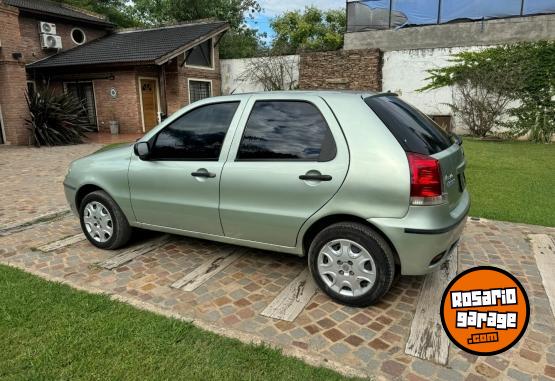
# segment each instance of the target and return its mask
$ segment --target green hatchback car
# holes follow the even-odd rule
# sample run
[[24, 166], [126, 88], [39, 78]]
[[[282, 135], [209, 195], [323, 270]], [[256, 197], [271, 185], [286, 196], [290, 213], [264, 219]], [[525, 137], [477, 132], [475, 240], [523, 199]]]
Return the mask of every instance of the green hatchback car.
[[364, 306], [374, 303], [388, 291], [396, 274], [421, 275], [437, 269], [448, 257], [459, 241], [470, 205], [464, 177], [465, 159], [460, 139], [446, 133], [426, 116], [391, 93], [317, 92], [292, 91], [244, 94], [211, 98], [196, 102], [177, 112], [134, 144], [90, 155], [72, 163], [64, 183], [67, 200], [80, 219], [83, 231], [91, 244], [104, 249], [118, 249], [128, 242], [133, 227], [178, 234], [307, 257], [310, 270], [317, 284], [331, 297], [347, 305]]

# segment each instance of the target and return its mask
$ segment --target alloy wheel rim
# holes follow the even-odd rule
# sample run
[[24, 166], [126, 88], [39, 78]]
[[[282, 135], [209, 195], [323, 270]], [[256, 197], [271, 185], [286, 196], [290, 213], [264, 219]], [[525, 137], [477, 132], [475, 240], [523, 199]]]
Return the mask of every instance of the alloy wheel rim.
[[338, 294], [353, 297], [357, 297], [365, 294], [372, 288], [376, 280], [376, 267], [373, 258], [367, 250], [361, 245], [353, 241], [346, 239], [336, 239], [324, 244], [318, 255], [317, 262], [317, 268], [320, 277], [329, 288]]
[[101, 203], [97, 201], [92, 201], [85, 205], [83, 216], [83, 222], [90, 237], [97, 242], [103, 243], [109, 240], [113, 234], [113, 224], [112, 217], [107, 208]]

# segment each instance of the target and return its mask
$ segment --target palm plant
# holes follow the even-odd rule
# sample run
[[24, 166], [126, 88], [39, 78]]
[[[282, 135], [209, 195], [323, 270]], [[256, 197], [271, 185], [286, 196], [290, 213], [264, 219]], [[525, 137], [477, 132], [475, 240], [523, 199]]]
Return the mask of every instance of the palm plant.
[[35, 146], [39, 147], [43, 145], [53, 146], [54, 145], [61, 145], [78, 144], [83, 143], [83, 139], [87, 132], [93, 131], [93, 127], [91, 126], [83, 103], [70, 94], [64, 93], [57, 93], [47, 87], [40, 91], [26, 92], [26, 98], [30, 114], [30, 119], [26, 119], [28, 126], [33, 138]]

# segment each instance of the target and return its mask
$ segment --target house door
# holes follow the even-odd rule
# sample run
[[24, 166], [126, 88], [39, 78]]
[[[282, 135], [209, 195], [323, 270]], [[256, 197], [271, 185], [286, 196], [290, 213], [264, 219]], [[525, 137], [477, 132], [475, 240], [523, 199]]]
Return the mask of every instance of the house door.
[[66, 91], [81, 101], [86, 110], [90, 125], [96, 127], [97, 127], [96, 109], [95, 102], [94, 90], [92, 82], [73, 82], [69, 83], [66, 83]]
[[148, 132], [150, 130], [158, 124], [158, 96], [157, 81], [154, 79], [140, 79], [141, 96], [143, 119], [143, 126], [144, 132]]

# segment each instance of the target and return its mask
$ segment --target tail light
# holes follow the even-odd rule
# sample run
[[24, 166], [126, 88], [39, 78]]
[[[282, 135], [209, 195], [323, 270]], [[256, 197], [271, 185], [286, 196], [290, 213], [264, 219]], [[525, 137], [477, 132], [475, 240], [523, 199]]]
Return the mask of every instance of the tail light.
[[409, 152], [407, 155], [411, 175], [410, 194], [410, 203], [413, 205], [438, 205], [446, 202], [447, 195], [442, 193], [442, 185], [441, 170], [439, 161], [431, 157], [419, 154]]

